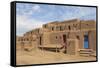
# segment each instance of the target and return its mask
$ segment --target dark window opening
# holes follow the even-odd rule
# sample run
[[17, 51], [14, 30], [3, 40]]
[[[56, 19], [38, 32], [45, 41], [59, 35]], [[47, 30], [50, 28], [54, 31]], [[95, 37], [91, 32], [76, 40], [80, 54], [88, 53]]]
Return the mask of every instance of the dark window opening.
[[79, 36], [76, 36], [78, 40], [79, 40]]
[[54, 27], [52, 27], [52, 30], [54, 30]]
[[77, 24], [74, 24], [75, 29], [77, 26]]
[[71, 29], [70, 26], [68, 26], [69, 30]]
[[57, 35], [56, 38], [57, 40]]
[[48, 25], [44, 25], [44, 28], [48, 27], [46, 26]]
[[63, 38], [63, 42], [66, 43], [66, 35], [64, 33]]
[[29, 39], [26, 40], [29, 41]]
[[60, 25], [60, 27], [60, 32], [62, 29]]

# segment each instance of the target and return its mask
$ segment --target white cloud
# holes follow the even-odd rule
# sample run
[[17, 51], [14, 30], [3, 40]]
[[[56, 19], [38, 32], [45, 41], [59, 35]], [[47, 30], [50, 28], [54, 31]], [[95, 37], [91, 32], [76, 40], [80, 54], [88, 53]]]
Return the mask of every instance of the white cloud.
[[40, 6], [38, 5], [34, 5], [34, 7], [33, 5], [27, 13], [26, 11], [24, 15], [31, 15], [36, 12], [40, 12]]
[[[71, 7], [67, 6], [65, 7], [67, 12], [64, 13], [66, 14], [62, 15], [63, 20], [64, 19], [71, 19], [75, 18], [84, 19], [82, 18], [87, 19], [91, 19], [95, 20], [96, 10], [96, 8], [90, 7], [77, 7], [73, 6]], [[67, 11], [67, 10], [68, 10], [69, 11]], [[91, 15], [92, 15], [92, 16], [91, 17]]]
[[40, 6], [39, 5], [35, 5], [32, 7], [33, 11], [39, 11], [40, 10]]
[[32, 7], [31, 8], [28, 12], [24, 12], [24, 15], [31, 15], [36, 12], [40, 12], [40, 6], [39, 5], [35, 5]]
[[31, 15], [36, 12], [40, 12], [40, 6], [36, 4], [22, 4], [18, 3], [17, 6], [17, 13], [20, 14], [21, 13], [23, 15], [28, 15], [26, 16]]
[[16, 19], [17, 23], [16, 22], [17, 28], [17, 35], [21, 35], [26, 32], [35, 28], [39, 28], [43, 26], [41, 25], [45, 22], [38, 21], [33, 19], [30, 19], [25, 16], [20, 16], [18, 15]]

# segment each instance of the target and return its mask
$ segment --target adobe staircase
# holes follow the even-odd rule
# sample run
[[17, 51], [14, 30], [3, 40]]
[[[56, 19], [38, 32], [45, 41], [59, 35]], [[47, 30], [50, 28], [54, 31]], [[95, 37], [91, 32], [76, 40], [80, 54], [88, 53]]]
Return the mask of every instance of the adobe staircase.
[[95, 57], [96, 56], [96, 52], [95, 52], [91, 49], [80, 49], [79, 51], [79, 55], [82, 56], [94, 56]]

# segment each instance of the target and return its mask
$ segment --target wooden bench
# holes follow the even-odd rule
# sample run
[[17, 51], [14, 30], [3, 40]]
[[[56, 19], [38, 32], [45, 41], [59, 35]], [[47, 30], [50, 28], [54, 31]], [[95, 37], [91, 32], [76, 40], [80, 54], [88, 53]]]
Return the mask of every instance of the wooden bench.
[[80, 56], [90, 56], [94, 53], [92, 49], [82, 49], [78, 50]]

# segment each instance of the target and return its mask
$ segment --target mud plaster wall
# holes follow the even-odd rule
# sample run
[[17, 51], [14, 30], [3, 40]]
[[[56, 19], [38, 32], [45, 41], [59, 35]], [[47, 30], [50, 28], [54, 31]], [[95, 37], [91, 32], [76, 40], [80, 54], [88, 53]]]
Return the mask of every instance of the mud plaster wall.
[[96, 31], [90, 31], [89, 34], [89, 48], [93, 49], [95, 52], [96, 48]]
[[95, 29], [96, 29], [96, 23], [93, 21], [81, 21], [81, 30], [88, 29], [88, 30]]
[[75, 40], [70, 41], [72, 40], [68, 41], [70, 42], [67, 48], [67, 54], [73, 55], [74, 53], [75, 55], [75, 48], [76, 44], [75, 46]]
[[[59, 33], [50, 33], [50, 42], [51, 44], [61, 44], [62, 43], [62, 35], [66, 35], [66, 37], [68, 36], [68, 33], [65, 32], [59, 32]], [[66, 39], [67, 39], [67, 38]]]
[[[77, 44], [79, 48], [77, 49], [83, 49], [84, 47], [84, 32], [88, 32], [89, 40], [89, 48], [94, 49], [92, 50], [96, 50], [96, 23], [93, 21], [79, 21], [75, 20], [77, 21], [71, 21], [69, 24], [67, 21], [67, 24], [65, 20], [65, 22], [58, 23], [56, 24], [52, 23], [54, 24], [49, 24], [43, 25], [43, 29], [46, 29], [42, 31], [41, 30], [42, 35], [41, 35], [38, 33], [39, 31], [40, 33], [39, 29], [34, 30], [36, 31], [33, 30], [33, 32], [26, 33], [25, 36], [28, 36], [29, 34], [29, 36], [34, 34], [34, 33], [37, 35], [35, 36], [39, 36], [34, 40], [32, 41], [32, 45], [33, 47], [37, 45], [40, 45], [40, 42], [41, 41], [42, 45], [55, 44], [60, 44], [61, 42], [60, 36], [64, 35], [68, 36], [68, 39], [77, 39], [78, 40]], [[69, 51], [70, 49], [71, 51], [67, 53], [75, 54], [74, 53], [75, 49], [74, 51], [76, 44], [75, 46], [75, 41], [70, 41]], [[65, 30], [69, 30], [69, 32], [63, 31]], [[78, 33], [77, 30], [80, 30]], [[76, 31], [77, 32], [72, 32], [74, 31]], [[41, 37], [41, 40], [40, 39], [40, 35]], [[71, 32], [72, 29], [73, 31]], [[18, 45], [20, 44], [19, 42]], [[74, 50], [71, 50], [72, 49]]]

